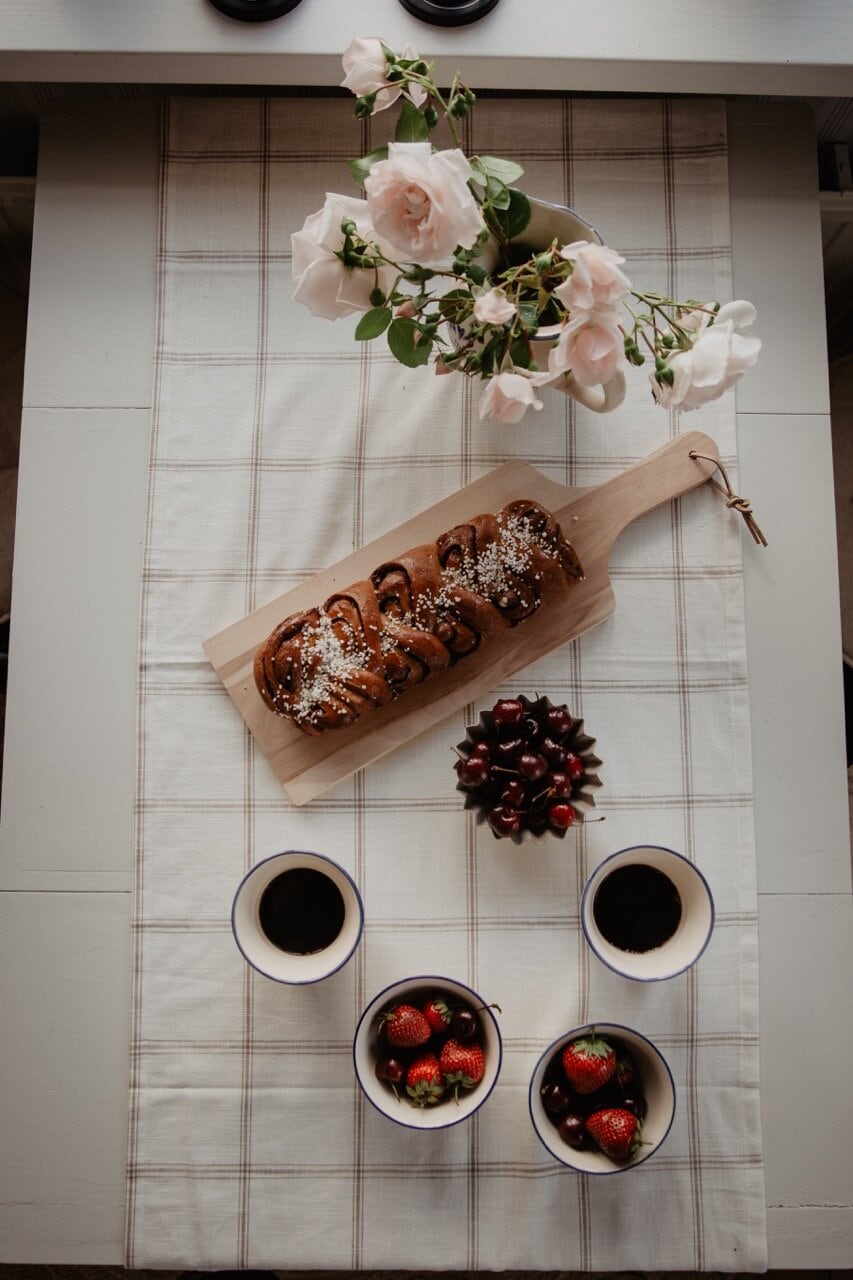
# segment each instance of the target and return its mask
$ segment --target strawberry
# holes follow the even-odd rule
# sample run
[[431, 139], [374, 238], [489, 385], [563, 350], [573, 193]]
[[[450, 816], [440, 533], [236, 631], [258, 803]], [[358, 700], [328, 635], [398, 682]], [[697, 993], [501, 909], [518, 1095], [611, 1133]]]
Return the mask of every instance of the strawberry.
[[571, 1042], [563, 1051], [562, 1058], [563, 1066], [570, 1083], [578, 1094], [589, 1094], [600, 1088], [610, 1080], [614, 1073], [617, 1061], [615, 1052], [609, 1044], [598, 1036], [593, 1027], [587, 1035]]
[[452, 1038], [447, 1040], [442, 1048], [440, 1058], [440, 1068], [447, 1085], [454, 1087], [454, 1095], [458, 1101], [459, 1088], [470, 1089], [482, 1080], [485, 1070], [485, 1057], [483, 1049], [479, 1044], [464, 1044]]
[[431, 1053], [420, 1056], [410, 1065], [406, 1077], [406, 1091], [415, 1106], [423, 1107], [439, 1103], [445, 1091], [439, 1060]]
[[625, 1160], [630, 1158], [642, 1144], [640, 1139], [641, 1127], [637, 1117], [623, 1108], [607, 1108], [596, 1112], [586, 1118], [586, 1129], [601, 1150], [607, 1155], [616, 1160]]
[[430, 1025], [423, 1013], [412, 1005], [401, 1004], [383, 1013], [379, 1021], [380, 1029], [384, 1031], [387, 1040], [391, 1045], [401, 1048], [414, 1048], [426, 1043], [431, 1035]]
[[446, 1034], [453, 1011], [444, 998], [436, 995], [424, 1003], [422, 1011], [432, 1031], [439, 1034]]

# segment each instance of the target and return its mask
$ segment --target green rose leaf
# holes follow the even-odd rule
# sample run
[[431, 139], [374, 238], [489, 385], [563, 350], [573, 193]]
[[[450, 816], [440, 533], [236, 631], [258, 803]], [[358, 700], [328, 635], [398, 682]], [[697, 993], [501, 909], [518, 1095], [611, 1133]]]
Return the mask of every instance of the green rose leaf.
[[522, 233], [529, 223], [531, 216], [531, 205], [525, 194], [516, 188], [509, 187], [510, 198], [508, 207], [504, 210], [493, 210], [491, 215], [506, 240], [512, 240]]
[[426, 140], [429, 134], [429, 125], [423, 114], [408, 100], [404, 98], [395, 132], [395, 141], [400, 142], [416, 142]]
[[354, 335], [356, 340], [370, 340], [380, 335], [388, 328], [392, 318], [392, 310], [386, 306], [379, 306], [367, 311], [361, 318], [356, 327]]
[[532, 361], [531, 351], [527, 342], [522, 337], [517, 337], [511, 342], [510, 352], [511, 358], [515, 366], [523, 368], [530, 368]]
[[498, 367], [504, 347], [503, 336], [491, 339], [483, 349], [480, 356], [481, 362], [481, 368], [487, 372], [498, 372]]
[[539, 316], [538, 307], [535, 302], [523, 302], [519, 304], [518, 309], [522, 320], [526, 328], [531, 331], [535, 331], [539, 326]]
[[357, 186], [363, 189], [365, 180], [373, 164], [387, 158], [388, 151], [387, 146], [383, 146], [360, 158], [352, 158], [347, 161], [350, 171]]
[[505, 210], [509, 208], [511, 199], [510, 188], [498, 180], [490, 176], [487, 180], [486, 191], [486, 197], [494, 209]]
[[[394, 319], [388, 329], [387, 338], [389, 347], [395, 358], [407, 367], [414, 368], [427, 364], [430, 357], [432, 342], [423, 335], [413, 320], [404, 317]], [[416, 335], [420, 340], [416, 343]]]
[[515, 162], [500, 157], [486, 156], [477, 157], [471, 164], [486, 176], [493, 178], [505, 185], [509, 185], [518, 180], [524, 173], [524, 169]]
[[456, 289], [450, 291], [439, 299], [438, 305], [443, 318], [451, 323], [462, 324], [471, 313], [473, 304], [472, 294], [466, 289]]

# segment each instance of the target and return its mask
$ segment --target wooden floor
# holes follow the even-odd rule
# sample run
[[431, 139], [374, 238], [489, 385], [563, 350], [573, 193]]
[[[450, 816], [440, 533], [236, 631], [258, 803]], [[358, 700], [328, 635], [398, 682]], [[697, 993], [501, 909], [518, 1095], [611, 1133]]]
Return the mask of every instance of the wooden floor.
[[[276, 1277], [280, 1280], [452, 1280], [483, 1280], [483, 1273], [455, 1272], [392, 1272], [388, 1271], [336, 1272], [311, 1271], [303, 1272], [278, 1271], [274, 1272], [217, 1272], [203, 1273], [168, 1271], [130, 1271], [117, 1267], [33, 1266], [0, 1264], [0, 1280], [135, 1280], [178, 1280], [181, 1276], [194, 1278], [203, 1275], [254, 1278]], [[614, 1273], [597, 1273], [601, 1280], [617, 1280], [629, 1276], [659, 1280], [721, 1280], [725, 1273], [653, 1272], [618, 1272]], [[576, 1280], [589, 1280], [594, 1273], [503, 1271], [495, 1274], [503, 1280]], [[792, 1271], [769, 1271], [763, 1274], [788, 1280], [852, 1280], [853, 1271]]]
[[[408, 1272], [368, 1271], [343, 1273], [318, 1271], [226, 1272], [129, 1271], [118, 1267], [32, 1266], [0, 1264], [0, 1280], [135, 1280], [180, 1280], [181, 1276], [195, 1278], [203, 1275], [254, 1278], [276, 1277], [280, 1280], [483, 1280], [483, 1273], [455, 1272]], [[600, 1280], [618, 1280], [630, 1276], [643, 1280], [721, 1280], [726, 1273], [646, 1272], [586, 1273], [504, 1271], [496, 1274], [503, 1280], [576, 1280], [589, 1280], [597, 1275]], [[778, 1277], [782, 1280], [853, 1280], [853, 1270], [818, 1271], [777, 1270], [762, 1273], [771, 1278]]]

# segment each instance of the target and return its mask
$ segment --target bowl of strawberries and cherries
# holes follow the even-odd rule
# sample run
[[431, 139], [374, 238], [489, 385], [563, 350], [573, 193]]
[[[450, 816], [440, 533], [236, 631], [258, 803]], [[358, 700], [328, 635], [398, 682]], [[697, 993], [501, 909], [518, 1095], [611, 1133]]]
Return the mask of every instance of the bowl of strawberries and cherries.
[[487, 1005], [477, 993], [458, 980], [428, 974], [401, 980], [379, 992], [365, 1009], [356, 1028], [353, 1048], [356, 1077], [367, 1098], [381, 1113], [397, 1123], [414, 1129], [436, 1129], [451, 1126], [468, 1118], [483, 1105], [496, 1084], [501, 1067], [502, 1043], [493, 1005]]
[[577, 1171], [592, 1174], [612, 1174], [637, 1168], [659, 1148], [671, 1128], [675, 1109], [675, 1090], [670, 1068], [656, 1047], [640, 1033], [618, 1024], [596, 1023], [566, 1032], [542, 1054], [531, 1078], [529, 1097], [531, 1119], [541, 1142], [555, 1159]]

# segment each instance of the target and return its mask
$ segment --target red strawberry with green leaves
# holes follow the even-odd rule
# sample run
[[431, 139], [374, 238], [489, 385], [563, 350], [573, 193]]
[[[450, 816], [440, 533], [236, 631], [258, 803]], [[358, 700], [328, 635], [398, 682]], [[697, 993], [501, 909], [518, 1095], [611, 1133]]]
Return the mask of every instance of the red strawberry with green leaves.
[[422, 1011], [432, 1031], [442, 1035], [447, 1033], [453, 1010], [446, 1000], [439, 996], [435, 996], [425, 1002]]
[[426, 1044], [432, 1033], [429, 1022], [421, 1011], [412, 1005], [400, 1004], [383, 1013], [379, 1020], [379, 1025], [389, 1043], [397, 1048], [414, 1048]]
[[406, 1077], [406, 1091], [413, 1104], [423, 1108], [440, 1102], [445, 1092], [445, 1087], [439, 1062], [434, 1054], [429, 1053], [419, 1057], [409, 1066]]
[[583, 1095], [591, 1093], [604, 1086], [612, 1077], [616, 1068], [617, 1059], [613, 1048], [592, 1029], [586, 1035], [573, 1041], [563, 1050], [562, 1061], [567, 1078], [576, 1092]]
[[481, 1045], [474, 1043], [463, 1044], [458, 1040], [451, 1038], [445, 1042], [440, 1054], [440, 1068], [445, 1081], [454, 1091], [454, 1095], [458, 1101], [459, 1089], [471, 1089], [482, 1080], [485, 1070], [485, 1054]]
[[637, 1117], [629, 1111], [622, 1108], [607, 1108], [596, 1112], [586, 1118], [586, 1129], [597, 1145], [605, 1154], [616, 1160], [626, 1160], [633, 1156], [641, 1144], [641, 1126]]

